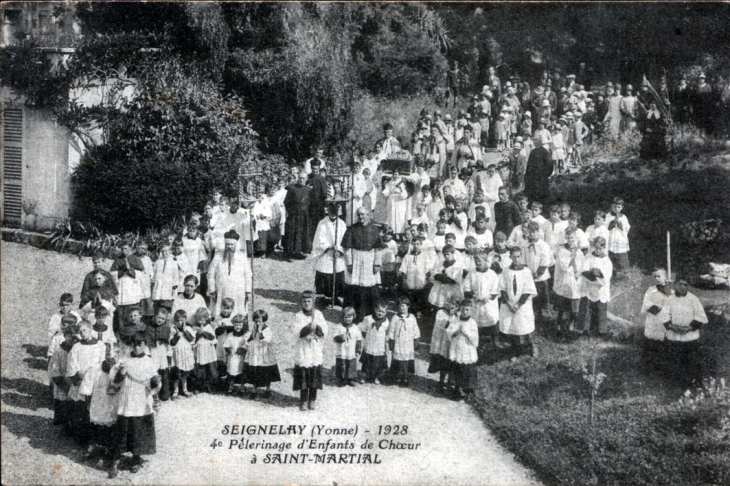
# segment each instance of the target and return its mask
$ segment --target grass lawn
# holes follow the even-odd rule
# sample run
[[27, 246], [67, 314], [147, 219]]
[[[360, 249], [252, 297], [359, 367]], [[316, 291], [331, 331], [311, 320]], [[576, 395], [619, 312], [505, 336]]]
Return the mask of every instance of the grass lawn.
[[[524, 463], [534, 469], [542, 481], [552, 484], [728, 484], [730, 480], [730, 390], [716, 381], [713, 385], [714, 396], [681, 400], [684, 390], [673, 387], [663, 374], [643, 368], [640, 347], [636, 344], [602, 343], [596, 347], [596, 371], [606, 375], [595, 395], [594, 423], [590, 424], [591, 370], [593, 343], [586, 338], [567, 345], [543, 338], [537, 339], [541, 354], [537, 359], [523, 358], [514, 363], [504, 361], [480, 368], [478, 396], [475, 405], [485, 422]], [[730, 340], [730, 326], [714, 319], [703, 331], [704, 356], [709, 374], [727, 377], [730, 373], [730, 362], [727, 351]]]

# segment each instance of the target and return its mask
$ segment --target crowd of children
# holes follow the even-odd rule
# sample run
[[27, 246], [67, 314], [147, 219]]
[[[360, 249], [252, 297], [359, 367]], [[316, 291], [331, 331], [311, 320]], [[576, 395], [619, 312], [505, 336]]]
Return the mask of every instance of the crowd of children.
[[[142, 457], [156, 452], [154, 414], [164, 401], [201, 393], [223, 392], [247, 394], [255, 399], [261, 394], [270, 396], [270, 384], [280, 379], [267, 313], [262, 310], [253, 311], [251, 323], [247, 314], [235, 312], [235, 300], [222, 297], [219, 315], [213, 318], [203, 297], [197, 293], [198, 279], [192, 274], [184, 277], [183, 293], [169, 292], [161, 302], [156, 300], [152, 316], [146, 316], [142, 305], [120, 306], [118, 301], [134, 259], [123, 269], [116, 268], [108, 282], [99, 257], [94, 257], [94, 268], [84, 283], [81, 308], [73, 311], [73, 295], [66, 293], [61, 296], [59, 310], [49, 320], [48, 372], [54, 405], [54, 424], [60, 426], [84, 448], [89, 459], [107, 462], [110, 477], [117, 476], [123, 453], [132, 452], [130, 471], [137, 472], [143, 465]], [[164, 245], [156, 264], [156, 275], [167, 272], [159, 264], [167, 262], [169, 247]], [[153, 298], [159, 280], [144, 280]], [[167, 282], [177, 287], [179, 278]], [[250, 392], [243, 391], [248, 383]]]

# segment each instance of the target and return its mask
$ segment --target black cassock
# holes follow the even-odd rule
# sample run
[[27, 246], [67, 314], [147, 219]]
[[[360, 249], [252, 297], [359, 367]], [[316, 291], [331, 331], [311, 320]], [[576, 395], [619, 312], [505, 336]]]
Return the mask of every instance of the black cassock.
[[312, 248], [312, 241], [310, 237], [310, 207], [311, 187], [297, 184], [287, 188], [287, 193], [285, 197], [284, 203], [287, 214], [283, 244], [285, 252], [290, 253], [310, 253]]
[[547, 198], [550, 194], [549, 185], [549, 178], [553, 169], [553, 165], [550, 152], [545, 147], [538, 147], [531, 151], [529, 156], [524, 180], [525, 186], [524, 194], [531, 200], [536, 200], [541, 201]]

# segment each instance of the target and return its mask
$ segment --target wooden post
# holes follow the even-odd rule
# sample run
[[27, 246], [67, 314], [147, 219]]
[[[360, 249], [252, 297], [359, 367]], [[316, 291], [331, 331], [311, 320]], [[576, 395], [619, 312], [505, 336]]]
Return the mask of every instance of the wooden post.
[[332, 300], [330, 308], [334, 308], [335, 306], [337, 296], [336, 293], [336, 289], [337, 271], [336, 273], [337, 251], [338, 229], [339, 213], [335, 220], [335, 233], [333, 247], [334, 247], [333, 254], [333, 269]]
[[253, 236], [253, 206], [249, 211], [249, 229], [251, 245], [251, 257], [250, 255], [251, 263], [251, 312], [254, 312], [255, 308], [254, 303], [255, 294], [254, 283], [254, 254], [255, 252]]
[[668, 282], [672, 282], [671, 259], [671, 242], [670, 233], [671, 232], [667, 231], [667, 278]]

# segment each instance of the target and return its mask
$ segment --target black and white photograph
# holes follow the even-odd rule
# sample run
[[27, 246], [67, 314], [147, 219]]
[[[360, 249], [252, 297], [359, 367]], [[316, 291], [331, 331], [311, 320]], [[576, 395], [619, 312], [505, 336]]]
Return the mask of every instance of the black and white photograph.
[[0, 3], [0, 432], [2, 483], [9, 485], [605, 485], [730, 485], [730, 2], [698, 2], [70, 1], [8, 1]]

